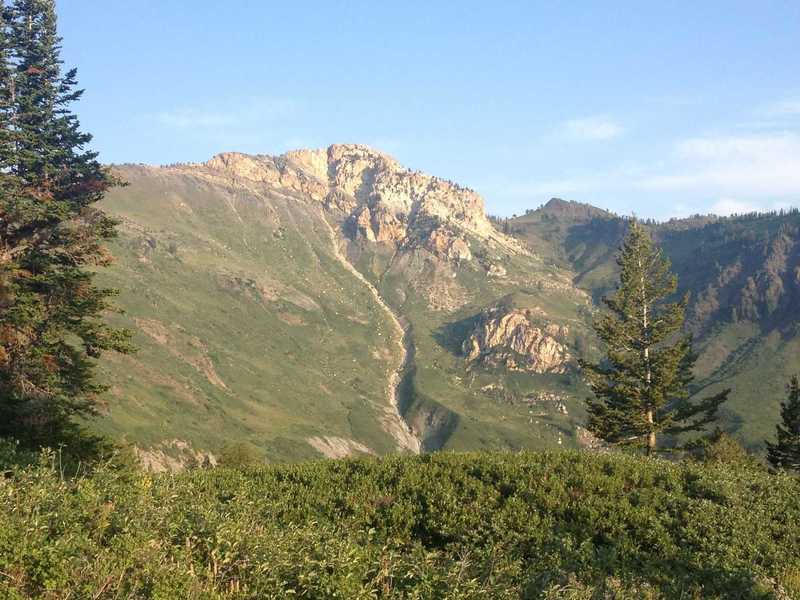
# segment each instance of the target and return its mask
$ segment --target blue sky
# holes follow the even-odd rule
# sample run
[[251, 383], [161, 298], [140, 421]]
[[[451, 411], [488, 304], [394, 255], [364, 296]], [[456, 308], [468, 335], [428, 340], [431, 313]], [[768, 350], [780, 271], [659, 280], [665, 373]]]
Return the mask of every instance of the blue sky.
[[484, 194], [489, 212], [507, 215], [534, 208], [554, 196], [589, 202], [621, 213], [660, 218], [712, 211], [726, 213], [800, 205], [800, 1], [613, 2], [409, 1], [405, 2], [208, 0], [59, 0], [60, 26], [67, 65], [77, 66], [86, 95], [76, 109], [105, 161], [158, 163], [202, 161], [223, 150], [277, 154], [289, 149], [349, 142], [367, 143], [391, 154], [407, 166], [457, 181]]

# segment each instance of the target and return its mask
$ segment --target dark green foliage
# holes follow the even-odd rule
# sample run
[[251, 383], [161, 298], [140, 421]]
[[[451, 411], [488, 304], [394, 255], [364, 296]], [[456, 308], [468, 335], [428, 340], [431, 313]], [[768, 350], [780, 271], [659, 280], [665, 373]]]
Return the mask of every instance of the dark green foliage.
[[128, 351], [128, 332], [111, 328], [102, 319], [114, 291], [94, 286], [92, 268], [108, 264], [110, 258], [101, 243], [114, 237], [114, 221], [93, 206], [114, 182], [98, 162], [96, 154], [85, 149], [92, 136], [80, 131], [79, 123], [69, 106], [83, 94], [76, 87], [76, 70], [61, 74], [54, 0], [17, 0], [10, 6], [2, 5], [3, 20], [0, 35], [0, 110], [4, 119], [0, 123], [0, 436], [17, 438], [32, 446], [66, 443], [81, 433], [70, 423], [70, 416], [93, 414], [97, 395], [106, 388], [93, 377], [94, 361], [104, 350]]
[[690, 335], [682, 335], [687, 297], [675, 303], [666, 302], [677, 291], [677, 279], [670, 271], [670, 263], [654, 245], [647, 231], [634, 220], [619, 255], [620, 279], [616, 293], [604, 300], [608, 310], [595, 324], [596, 333], [605, 346], [607, 360], [598, 364], [583, 361], [582, 366], [596, 398], [588, 400], [589, 428], [595, 435], [612, 444], [643, 446], [650, 452], [657, 448], [657, 436], [662, 433], [677, 435], [701, 430], [715, 419], [717, 409], [729, 393], [725, 391], [697, 403], [691, 402], [689, 386], [696, 357], [692, 350]]
[[[7, 24], [11, 18], [11, 14], [4, 1], [0, 1], [0, 123], [9, 123], [13, 114], [11, 109], [12, 91], [11, 80], [12, 74], [10, 60], [11, 46]], [[3, 125], [0, 129], [0, 164], [8, 164], [13, 152], [13, 147], [10, 129]]]
[[264, 456], [261, 451], [250, 443], [244, 442], [234, 442], [225, 445], [220, 452], [219, 457], [219, 466], [227, 468], [243, 468], [256, 466], [265, 462]]
[[788, 400], [781, 404], [782, 425], [777, 426], [777, 443], [767, 443], [769, 461], [774, 467], [793, 470], [800, 472], [800, 381], [796, 375], [787, 387]]
[[800, 479], [724, 464], [673, 463], [650, 458], [565, 452], [556, 454], [443, 454], [413, 458], [325, 462], [246, 469], [195, 470], [176, 476], [99, 468], [92, 476], [65, 481], [46, 456], [41, 467], [15, 471], [0, 487], [0, 582], [0, 595], [9, 598], [103, 597], [158, 598], [649, 598], [763, 598], [794, 597], [800, 566]]
[[733, 465], [737, 465], [743, 467], [748, 466], [757, 468], [760, 464], [756, 458], [752, 455], [733, 437], [721, 429], [717, 429], [708, 439], [702, 441], [695, 450], [700, 459], [706, 462], [719, 463]]
[[36, 453], [19, 447], [19, 443], [15, 441], [0, 439], [0, 476], [5, 476], [11, 468], [28, 467], [36, 463], [38, 459]]

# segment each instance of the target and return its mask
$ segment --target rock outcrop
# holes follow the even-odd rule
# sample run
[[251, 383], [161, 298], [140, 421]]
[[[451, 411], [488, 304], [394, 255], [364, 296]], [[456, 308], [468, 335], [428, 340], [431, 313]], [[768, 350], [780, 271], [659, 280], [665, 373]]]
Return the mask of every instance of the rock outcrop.
[[335, 459], [344, 458], [355, 455], [375, 455], [374, 451], [368, 447], [354, 440], [331, 436], [316, 436], [307, 439], [308, 443], [325, 457]]
[[474, 191], [454, 183], [405, 168], [389, 156], [365, 145], [331, 145], [327, 150], [296, 150], [280, 156], [253, 155], [226, 153], [218, 155], [202, 165], [183, 165], [175, 168], [191, 169], [202, 176], [227, 180], [257, 189], [260, 185], [279, 188], [284, 192], [300, 194], [344, 215], [351, 236], [367, 243], [385, 243], [407, 248], [423, 248], [442, 259], [452, 261], [468, 261], [472, 259], [469, 241], [470, 236], [513, 255], [526, 252], [520, 243], [496, 230], [486, 216], [483, 199]]
[[396, 215], [382, 207], [378, 206], [371, 209], [366, 204], [357, 209], [351, 216], [356, 226], [356, 235], [370, 242], [386, 242], [398, 244], [404, 241], [407, 236], [407, 224]]
[[468, 243], [456, 233], [449, 229], [444, 227], [440, 227], [432, 231], [427, 238], [424, 247], [437, 256], [453, 261], [468, 261], [472, 259], [472, 254]]
[[216, 467], [219, 459], [212, 453], [194, 449], [189, 442], [179, 439], [163, 440], [155, 446], [148, 448], [133, 447], [134, 454], [143, 468], [148, 471], [156, 473], [175, 473], [190, 468], [201, 466]]
[[473, 332], [463, 343], [462, 349], [468, 363], [494, 367], [502, 366], [509, 370], [536, 373], [565, 373], [572, 359], [564, 340], [568, 332], [567, 327], [555, 324], [539, 325], [539, 313], [530, 309], [509, 309], [500, 307], [487, 310], [482, 316]]

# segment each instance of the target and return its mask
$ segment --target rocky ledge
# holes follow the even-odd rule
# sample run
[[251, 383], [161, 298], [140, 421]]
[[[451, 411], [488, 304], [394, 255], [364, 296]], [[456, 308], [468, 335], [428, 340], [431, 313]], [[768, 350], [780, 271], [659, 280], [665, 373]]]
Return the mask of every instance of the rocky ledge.
[[467, 363], [492, 367], [503, 367], [509, 370], [536, 373], [565, 373], [568, 369], [572, 359], [565, 341], [568, 332], [568, 327], [555, 324], [541, 325], [541, 314], [530, 309], [510, 309], [501, 307], [489, 309], [482, 314], [475, 328], [463, 343], [462, 347]]

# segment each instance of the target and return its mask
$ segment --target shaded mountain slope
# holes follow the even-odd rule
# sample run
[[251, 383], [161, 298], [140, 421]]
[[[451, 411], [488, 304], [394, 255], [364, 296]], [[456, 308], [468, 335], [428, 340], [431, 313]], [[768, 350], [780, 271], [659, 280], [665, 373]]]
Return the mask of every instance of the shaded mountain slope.
[[[760, 447], [764, 439], [772, 436], [783, 388], [790, 375], [800, 370], [800, 214], [794, 210], [785, 213], [731, 217], [700, 216], [661, 223], [647, 223], [652, 234], [670, 258], [680, 283], [679, 293], [690, 293], [687, 327], [696, 337], [701, 354], [698, 363], [699, 388], [710, 391], [732, 386], [734, 392], [724, 412], [725, 426], [754, 448]], [[554, 199], [546, 205], [508, 222], [508, 228], [528, 243], [545, 259], [572, 270], [574, 282], [597, 300], [612, 288], [616, 276], [615, 253], [626, 231], [625, 219], [583, 204]]]

